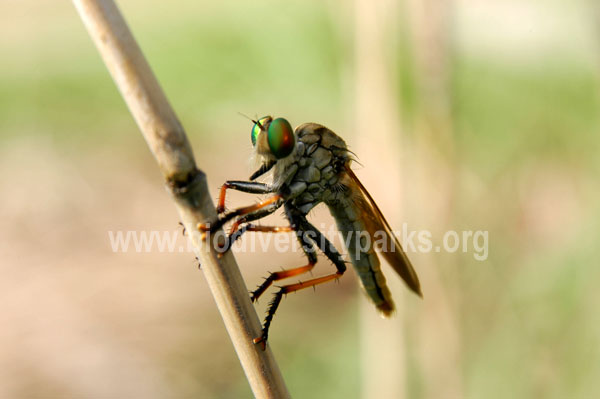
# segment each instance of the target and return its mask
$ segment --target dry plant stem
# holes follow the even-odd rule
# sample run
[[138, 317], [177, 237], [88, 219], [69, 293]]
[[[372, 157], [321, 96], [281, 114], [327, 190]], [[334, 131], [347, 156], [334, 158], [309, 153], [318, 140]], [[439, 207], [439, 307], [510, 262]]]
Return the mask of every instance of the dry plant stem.
[[[220, 259], [210, 244], [202, 240], [197, 229], [197, 224], [216, 217], [215, 208], [209, 193], [205, 174], [196, 168], [192, 150], [182, 127], [118, 9], [112, 0], [72, 0], [154, 155], [167, 182], [167, 187], [173, 196], [182, 221], [193, 243], [195, 252], [200, 259], [209, 286], [254, 394], [257, 398], [284, 398], [290, 397], [279, 369], [269, 348], [264, 351], [251, 341], [261, 335], [261, 324], [249, 298], [248, 292], [233, 256], [229, 253]], [[207, 353], [205, 358], [210, 359], [211, 354]]]

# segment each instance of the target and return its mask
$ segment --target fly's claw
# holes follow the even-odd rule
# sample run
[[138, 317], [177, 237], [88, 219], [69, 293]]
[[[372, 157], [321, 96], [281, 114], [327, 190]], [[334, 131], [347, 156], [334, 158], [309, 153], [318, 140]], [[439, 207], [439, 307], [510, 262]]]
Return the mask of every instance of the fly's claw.
[[251, 299], [253, 303], [257, 301], [260, 296], [271, 286], [272, 282], [276, 280], [275, 277], [274, 273], [270, 272], [269, 276], [268, 277], [264, 277], [264, 282], [261, 284], [252, 292]]
[[212, 231], [211, 224], [212, 223], [198, 223], [197, 225], [197, 229], [200, 231], [202, 240], [205, 241], [207, 237], [207, 234], [211, 232]]
[[261, 345], [261, 348], [263, 351], [267, 349], [266, 348], [267, 336], [263, 334], [259, 337], [253, 339], [253, 343], [257, 345]]
[[262, 293], [261, 286], [257, 286], [257, 287], [258, 288], [253, 291], [249, 291], [250, 295], [251, 302], [253, 303], [257, 302], [258, 299], [261, 293]]
[[210, 230], [210, 223], [206, 224], [207, 223], [198, 223], [197, 225], [197, 229], [202, 232], [209, 232]]
[[202, 231], [201, 236], [201, 240], [204, 241], [206, 240], [207, 235], [205, 231]]

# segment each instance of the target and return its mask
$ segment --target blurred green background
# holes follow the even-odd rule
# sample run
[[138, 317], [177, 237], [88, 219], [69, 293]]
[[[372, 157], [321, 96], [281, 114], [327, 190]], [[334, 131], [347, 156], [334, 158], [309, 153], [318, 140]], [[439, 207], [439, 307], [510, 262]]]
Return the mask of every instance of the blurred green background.
[[[293, 397], [342, 397], [591, 398], [600, 395], [600, 271], [598, 267], [600, 234], [600, 117], [600, 7], [592, 1], [457, 1], [442, 5], [433, 1], [399, 0], [382, 3], [329, 1], [173, 2], [131, 0], [119, 5], [190, 137], [199, 166], [207, 173], [214, 196], [224, 179], [245, 179], [251, 172], [250, 122], [238, 114], [286, 116], [294, 125], [310, 121], [322, 123], [344, 137], [363, 163], [359, 173], [394, 225], [429, 230], [438, 238], [447, 230], [489, 230], [489, 258], [477, 262], [471, 252], [410, 254], [421, 278], [426, 299], [414, 299], [385, 268], [401, 310], [394, 321], [378, 321], [351, 271], [340, 283], [286, 297], [273, 323], [271, 345]], [[0, 397], [250, 397], [250, 391], [203, 278], [191, 253], [113, 253], [107, 231], [134, 230], [178, 231], [177, 216], [152, 157], [71, 3], [34, 0], [10, 0], [0, 3], [0, 221]], [[301, 255], [270, 252], [237, 254], [248, 287], [258, 284], [268, 271], [303, 263]], [[234, 193], [228, 206], [247, 204], [255, 198]], [[318, 210], [315, 219], [331, 224], [326, 211]], [[314, 274], [329, 270], [325, 260]], [[261, 315], [268, 301], [257, 304]]]

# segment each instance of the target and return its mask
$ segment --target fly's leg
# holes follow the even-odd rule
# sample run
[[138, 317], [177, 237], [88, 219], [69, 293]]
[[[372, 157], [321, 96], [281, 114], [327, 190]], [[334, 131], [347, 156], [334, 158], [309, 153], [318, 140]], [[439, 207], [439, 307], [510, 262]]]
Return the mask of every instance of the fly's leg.
[[[303, 274], [313, 269], [317, 261], [317, 258], [313, 244], [306, 235], [301, 232], [298, 237], [303, 250], [308, 259], [308, 263], [303, 266], [272, 273], [265, 280], [256, 290], [251, 293], [251, 299], [254, 303], [268, 288], [275, 281]], [[257, 212], [238, 218], [233, 224], [230, 235], [228, 236], [222, 249], [225, 251], [230, 249], [233, 245], [235, 241], [241, 237], [246, 231], [275, 233], [286, 232], [292, 232], [296, 230], [293, 225], [287, 226], [259, 226], [248, 223], [239, 228], [240, 225], [249, 221], [261, 218], [262, 216]]]
[[269, 306], [264, 322], [261, 336], [254, 339], [253, 342], [256, 344], [261, 344], [265, 349], [268, 338], [268, 334], [271, 323], [275, 313], [282, 299], [283, 295], [301, 290], [306, 288], [313, 287], [320, 284], [339, 279], [343, 274], [343, 272], [337, 272], [325, 276], [293, 284], [282, 286], [280, 290], [275, 294]]
[[242, 224], [250, 222], [261, 219], [271, 214], [280, 207], [266, 207], [255, 211], [239, 217], [233, 222], [229, 232], [230, 235], [233, 235], [239, 228]]
[[232, 227], [232, 229], [227, 237], [223, 248], [230, 249], [237, 240], [245, 233], [249, 231], [252, 232], [277, 233], [293, 232], [295, 230], [290, 226], [266, 226], [256, 225], [248, 223], [240, 228], [234, 225], [235, 228]]
[[261, 232], [270, 232], [274, 233], [287, 232], [291, 232], [295, 230], [290, 226], [264, 226], [248, 224], [246, 227], [246, 231]]
[[218, 203], [216, 210], [219, 215], [225, 211], [225, 201], [226, 193], [227, 189], [232, 189], [248, 193], [259, 194], [263, 194], [272, 193], [273, 189], [269, 185], [262, 183], [255, 182], [237, 181], [227, 181], [221, 186], [220, 193]]
[[309, 260], [308, 264], [298, 267], [270, 273], [268, 277], [265, 280], [256, 290], [251, 293], [251, 301], [256, 302], [261, 295], [271, 286], [273, 282], [303, 274], [311, 271], [315, 266], [317, 261], [317, 257], [313, 253]]
[[206, 224], [202, 223], [198, 224], [198, 230], [205, 232], [212, 232], [217, 230], [234, 218], [247, 215], [257, 211], [261, 211], [259, 214], [263, 217], [276, 211], [283, 203], [282, 195], [276, 194], [256, 204], [250, 206], [239, 208], [233, 211], [226, 213], [220, 217], [213, 223]]
[[[252, 302], [254, 302], [276, 281], [303, 274], [311, 271], [317, 263], [317, 258], [312, 240], [309, 237], [307, 232], [301, 230], [297, 232], [297, 237], [308, 260], [306, 265], [287, 270], [271, 273], [265, 280], [256, 290], [252, 292], [251, 297]], [[291, 229], [298, 230], [298, 226], [303, 222], [303, 216], [290, 205], [286, 203], [285, 208], [285, 217], [289, 220]]]
[[271, 161], [271, 162], [264, 164], [248, 178], [250, 179], [248, 180], [252, 181], [268, 172], [270, 170], [271, 170], [276, 163], [276, 161]]
[[268, 338], [268, 334], [271, 323], [277, 309], [282, 299], [283, 295], [328, 282], [339, 279], [344, 273], [346, 269], [345, 263], [342, 257], [329, 240], [311, 224], [306, 219], [304, 215], [296, 214], [299, 224], [299, 229], [305, 232], [307, 237], [309, 237], [334, 264], [337, 270], [336, 272], [328, 275], [293, 284], [282, 286], [278, 292], [274, 294], [273, 299], [269, 305], [264, 322], [261, 336], [254, 339], [254, 344], [261, 344], [264, 350]]
[[[247, 231], [281, 232], [294, 231], [291, 226], [272, 227], [266, 226], [258, 226], [250, 224], [248, 222], [249, 222], [263, 218], [273, 213], [278, 207], [268, 206], [263, 208], [239, 217], [232, 225], [229, 235], [225, 238], [225, 242], [218, 244], [221, 254], [231, 249], [234, 242], [238, 239]], [[245, 223], [249, 224], [243, 226], [240, 230], [239, 226]]]
[[[298, 236], [300, 242], [303, 250], [308, 259], [308, 263], [303, 266], [271, 273], [257, 289], [251, 293], [251, 299], [253, 303], [271, 286], [273, 282], [302, 274], [309, 272], [313, 269], [317, 262], [317, 257], [312, 243], [306, 235], [301, 232]], [[241, 235], [248, 231], [277, 233], [282, 232], [291, 232], [296, 230], [291, 226], [258, 226], [250, 224], [246, 224], [227, 237], [227, 241], [225, 244], [227, 250], [231, 248], [234, 242], [241, 237]]]
[[299, 231], [298, 238], [303, 250], [308, 259], [308, 263], [306, 265], [294, 268], [271, 273], [256, 290], [252, 292], [251, 297], [252, 302], [255, 302], [273, 283], [273, 282], [292, 277], [309, 272], [313, 269], [317, 262], [317, 256], [313, 244], [305, 232]]

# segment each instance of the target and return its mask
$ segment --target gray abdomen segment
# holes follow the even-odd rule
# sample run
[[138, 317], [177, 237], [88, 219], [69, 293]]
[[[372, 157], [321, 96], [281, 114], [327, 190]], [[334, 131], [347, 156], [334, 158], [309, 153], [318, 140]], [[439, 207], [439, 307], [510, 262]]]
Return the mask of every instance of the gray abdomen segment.
[[370, 237], [363, 222], [358, 217], [359, 213], [350, 203], [339, 202], [335, 204], [328, 204], [330, 211], [335, 219], [345, 245], [348, 251], [349, 257], [356, 271], [367, 294], [381, 312], [385, 315], [389, 315], [394, 307], [390, 292], [387, 286], [385, 277], [380, 269], [380, 262], [378, 257], [373, 248], [373, 243], [368, 241]]

